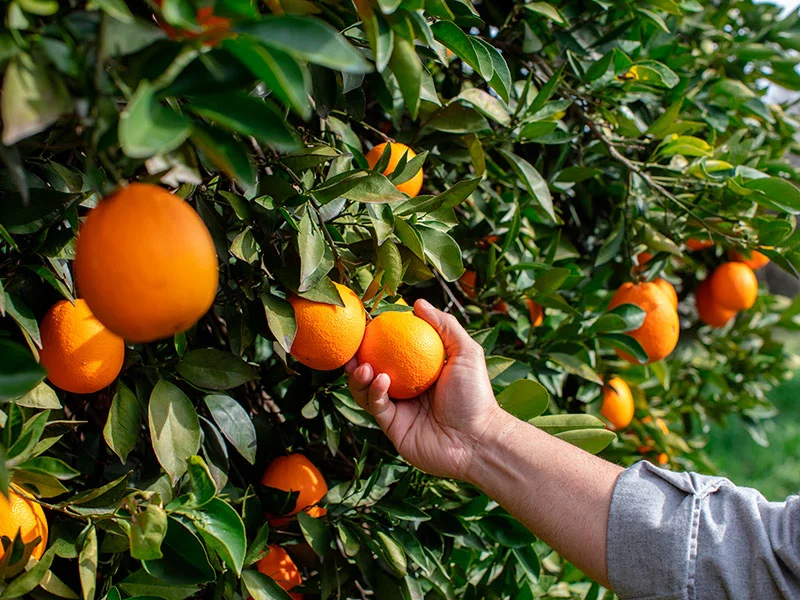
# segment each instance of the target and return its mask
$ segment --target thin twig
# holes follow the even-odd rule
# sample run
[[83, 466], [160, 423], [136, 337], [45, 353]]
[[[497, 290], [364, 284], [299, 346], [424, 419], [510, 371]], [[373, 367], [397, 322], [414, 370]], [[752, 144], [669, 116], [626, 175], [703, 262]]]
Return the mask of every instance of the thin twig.
[[452, 303], [458, 310], [466, 321], [469, 321], [469, 319], [465, 309], [444, 281], [437, 275], [436, 276], [437, 280], [448, 297]]

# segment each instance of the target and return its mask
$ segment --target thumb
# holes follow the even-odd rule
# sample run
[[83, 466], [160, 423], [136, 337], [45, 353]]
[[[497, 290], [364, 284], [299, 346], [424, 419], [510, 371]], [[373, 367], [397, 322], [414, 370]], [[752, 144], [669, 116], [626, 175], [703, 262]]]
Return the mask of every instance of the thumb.
[[443, 341], [448, 357], [473, 351], [480, 350], [482, 355], [482, 348], [470, 336], [454, 316], [437, 309], [424, 299], [419, 299], [414, 305], [415, 314], [433, 326]]

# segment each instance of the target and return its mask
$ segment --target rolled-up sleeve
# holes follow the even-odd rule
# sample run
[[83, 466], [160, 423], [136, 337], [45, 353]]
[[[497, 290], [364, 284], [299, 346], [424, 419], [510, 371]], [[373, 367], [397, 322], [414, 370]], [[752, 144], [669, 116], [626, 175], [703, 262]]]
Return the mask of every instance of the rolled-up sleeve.
[[640, 462], [624, 471], [616, 482], [609, 517], [607, 555], [609, 578], [616, 593], [623, 600], [688, 600], [800, 598], [800, 498], [791, 495], [786, 502], [769, 502], [756, 490], [734, 486], [728, 479], [689, 473], [676, 473], [658, 468], [647, 462]]

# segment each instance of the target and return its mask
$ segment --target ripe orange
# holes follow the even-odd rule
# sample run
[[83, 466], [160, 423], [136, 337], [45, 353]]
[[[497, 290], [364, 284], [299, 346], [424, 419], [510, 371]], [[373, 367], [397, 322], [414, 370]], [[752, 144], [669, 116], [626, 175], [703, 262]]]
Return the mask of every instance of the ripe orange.
[[674, 287], [671, 283], [664, 279], [659, 277], [653, 280], [653, 282], [665, 295], [676, 310], [678, 306], [678, 298], [677, 293]]
[[197, 213], [182, 199], [155, 185], [134, 183], [122, 188], [99, 203], [81, 226], [77, 243], [75, 270], [78, 289], [96, 317], [114, 333], [132, 342], [149, 342], [184, 331], [198, 321], [210, 308], [214, 300], [218, 282], [217, 257], [210, 233]]
[[654, 255], [649, 252], [645, 251], [638, 254], [636, 258], [637, 264], [641, 266], [644, 265], [651, 260]]
[[728, 253], [729, 258], [733, 261], [741, 262], [745, 264], [755, 271], [765, 266], [770, 262], [770, 258], [755, 249], [749, 253], [749, 259], [745, 253], [741, 253], [735, 250], [730, 250]]
[[493, 306], [491, 310], [498, 313], [504, 314], [508, 315], [508, 306], [504, 300], [500, 299]]
[[[269, 545], [269, 553], [256, 563], [258, 571], [271, 578], [284, 590], [288, 592], [295, 587], [302, 584], [302, 578], [298, 568], [286, 551], [281, 546], [275, 545]], [[294, 600], [300, 600], [304, 597], [300, 594], [289, 593], [290, 597]]]
[[710, 285], [710, 279], [705, 279], [698, 287], [695, 293], [696, 303], [699, 318], [706, 324], [716, 328], [720, 328], [727, 324], [730, 320], [736, 316], [736, 311], [727, 309], [719, 305], [716, 301], [711, 292]]
[[297, 330], [290, 354], [305, 365], [318, 370], [332, 370], [341, 367], [355, 355], [363, 339], [366, 323], [366, 317], [363, 305], [359, 297], [348, 287], [335, 283], [345, 307], [313, 301], [294, 295], [288, 299], [293, 308], [297, 323]]
[[467, 269], [458, 280], [459, 285], [466, 297], [471, 299], [475, 299], [477, 295], [476, 293], [477, 281], [477, 272], [471, 269]]
[[443, 367], [445, 359], [444, 345], [436, 330], [428, 323], [411, 312], [384, 312], [371, 321], [366, 330], [363, 341], [357, 355], [359, 363], [368, 363], [373, 367], [375, 374], [384, 373], [388, 374], [391, 380], [389, 394], [392, 398], [405, 399], [416, 397], [425, 391], [435, 383]]
[[729, 310], [737, 311], [749, 309], [756, 301], [758, 290], [758, 281], [752, 269], [744, 263], [738, 262], [727, 262], [719, 266], [710, 277], [710, 291], [718, 305]]
[[[669, 299], [656, 284], [651, 282], [638, 284], [627, 282], [622, 285], [614, 295], [609, 306], [610, 310], [624, 304], [634, 304], [645, 310], [646, 316], [642, 326], [628, 334], [639, 342], [649, 359], [648, 363], [658, 361], [669, 355], [677, 345], [680, 326], [677, 312]], [[618, 350], [617, 352], [620, 357], [631, 362], [638, 362], [626, 353]]]
[[[661, 418], [657, 417], [655, 421], [655, 424], [661, 431], [665, 436], [669, 434], [669, 430], [667, 425], [665, 421]], [[642, 419], [642, 423], [649, 424], [653, 422], [652, 417], [648, 415]]]
[[669, 462], [669, 457], [667, 453], [666, 453], [661, 452], [657, 457], [657, 462], [660, 466], [664, 466], [665, 465]]
[[[195, 19], [201, 30], [198, 32], [175, 28], [166, 23], [159, 23], [163, 31], [172, 39], [178, 40], [185, 39], [191, 39], [202, 37], [205, 39], [204, 44], [210, 46], [217, 46], [223, 38], [227, 36], [232, 24], [228, 18], [215, 15], [211, 6], [198, 7]], [[163, 0], [154, 0], [154, 2], [159, 8], [163, 5]]]
[[601, 409], [601, 413], [611, 424], [614, 429], [623, 429], [629, 425], [633, 418], [634, 412], [634, 403], [631, 391], [626, 381], [618, 377], [613, 377], [603, 387], [603, 401]]
[[260, 484], [288, 492], [299, 492], [294, 508], [286, 514], [284, 518], [270, 518], [270, 523], [276, 526], [280, 526], [289, 522], [289, 518], [302, 510], [312, 517], [321, 517], [328, 513], [324, 507], [315, 505], [328, 493], [328, 486], [322, 474], [308, 458], [301, 454], [296, 453], [274, 459], [268, 466], [262, 476]]
[[[27, 544], [38, 538], [42, 539], [34, 548], [31, 555], [38, 560], [42, 557], [46, 548], [48, 539], [48, 524], [42, 508], [37, 502], [28, 499], [17, 493], [12, 486], [7, 497], [0, 493], [0, 537], [4, 536], [13, 541], [19, 530], [22, 541]], [[4, 558], [5, 551], [2, 542], [0, 545], [0, 561]]]
[[691, 238], [685, 243], [689, 251], [700, 251], [708, 248], [713, 247], [714, 243], [711, 239], [705, 239]]
[[544, 307], [530, 299], [526, 299], [526, 303], [528, 308], [531, 323], [533, 327], [537, 327], [541, 325], [543, 321], [544, 317]]
[[124, 362], [125, 346], [123, 339], [110, 331], [92, 314], [85, 300], [77, 299], [74, 305], [66, 300], [59, 301], [50, 308], [42, 320], [40, 327], [43, 347], [40, 353], [40, 363], [45, 367], [49, 381], [61, 389], [75, 393], [92, 393], [104, 388], [113, 382], [119, 373]]
[[[383, 175], [388, 175], [394, 172], [402, 156], [407, 153], [407, 160], [411, 160], [417, 154], [406, 145], [401, 143], [393, 142], [390, 145], [390, 155], [389, 162], [386, 168], [383, 172]], [[408, 180], [395, 186], [398, 190], [407, 194], [412, 198], [417, 196], [422, 188], [423, 178], [423, 171], [421, 168], [418, 172]], [[385, 142], [374, 146], [365, 156], [371, 169], [377, 164], [383, 153], [387, 143]]]

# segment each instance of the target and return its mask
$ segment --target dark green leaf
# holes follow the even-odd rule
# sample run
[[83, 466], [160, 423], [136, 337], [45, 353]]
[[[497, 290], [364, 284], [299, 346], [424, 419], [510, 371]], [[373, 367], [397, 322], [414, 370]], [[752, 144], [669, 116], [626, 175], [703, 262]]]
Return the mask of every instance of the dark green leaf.
[[547, 409], [549, 402], [549, 395], [546, 389], [538, 382], [527, 379], [519, 379], [508, 386], [497, 397], [498, 404], [505, 410], [520, 419], [529, 420], [540, 415]]
[[125, 154], [132, 158], [148, 158], [153, 155], [166, 153], [179, 147], [189, 136], [192, 130], [190, 122], [186, 117], [159, 103], [155, 96], [155, 91], [149, 81], [142, 81], [125, 109], [120, 116], [119, 125], [119, 140]]
[[126, 386], [120, 382], [113, 399], [103, 431], [104, 438], [109, 447], [120, 459], [124, 463], [128, 455], [136, 445], [141, 431], [142, 417], [142, 408], [134, 393]]
[[197, 454], [200, 447], [200, 429], [197, 414], [189, 398], [175, 385], [162, 380], [156, 384], [150, 397], [149, 410], [149, 425], [152, 444], [159, 462], [175, 482], [186, 470], [188, 457]]
[[250, 464], [254, 464], [257, 450], [257, 442], [255, 428], [245, 409], [233, 398], [223, 395], [208, 395], [203, 399], [213, 419], [225, 437]]
[[230, 353], [211, 348], [188, 351], [184, 356], [177, 369], [181, 376], [193, 384], [203, 388], [215, 390], [227, 390], [244, 384], [257, 378], [253, 368], [242, 359]]
[[244, 525], [238, 513], [228, 504], [219, 498], [215, 498], [199, 510], [186, 511], [186, 515], [192, 520], [201, 536], [210, 547], [214, 549], [223, 561], [239, 576], [241, 572], [246, 548], [246, 537]]

